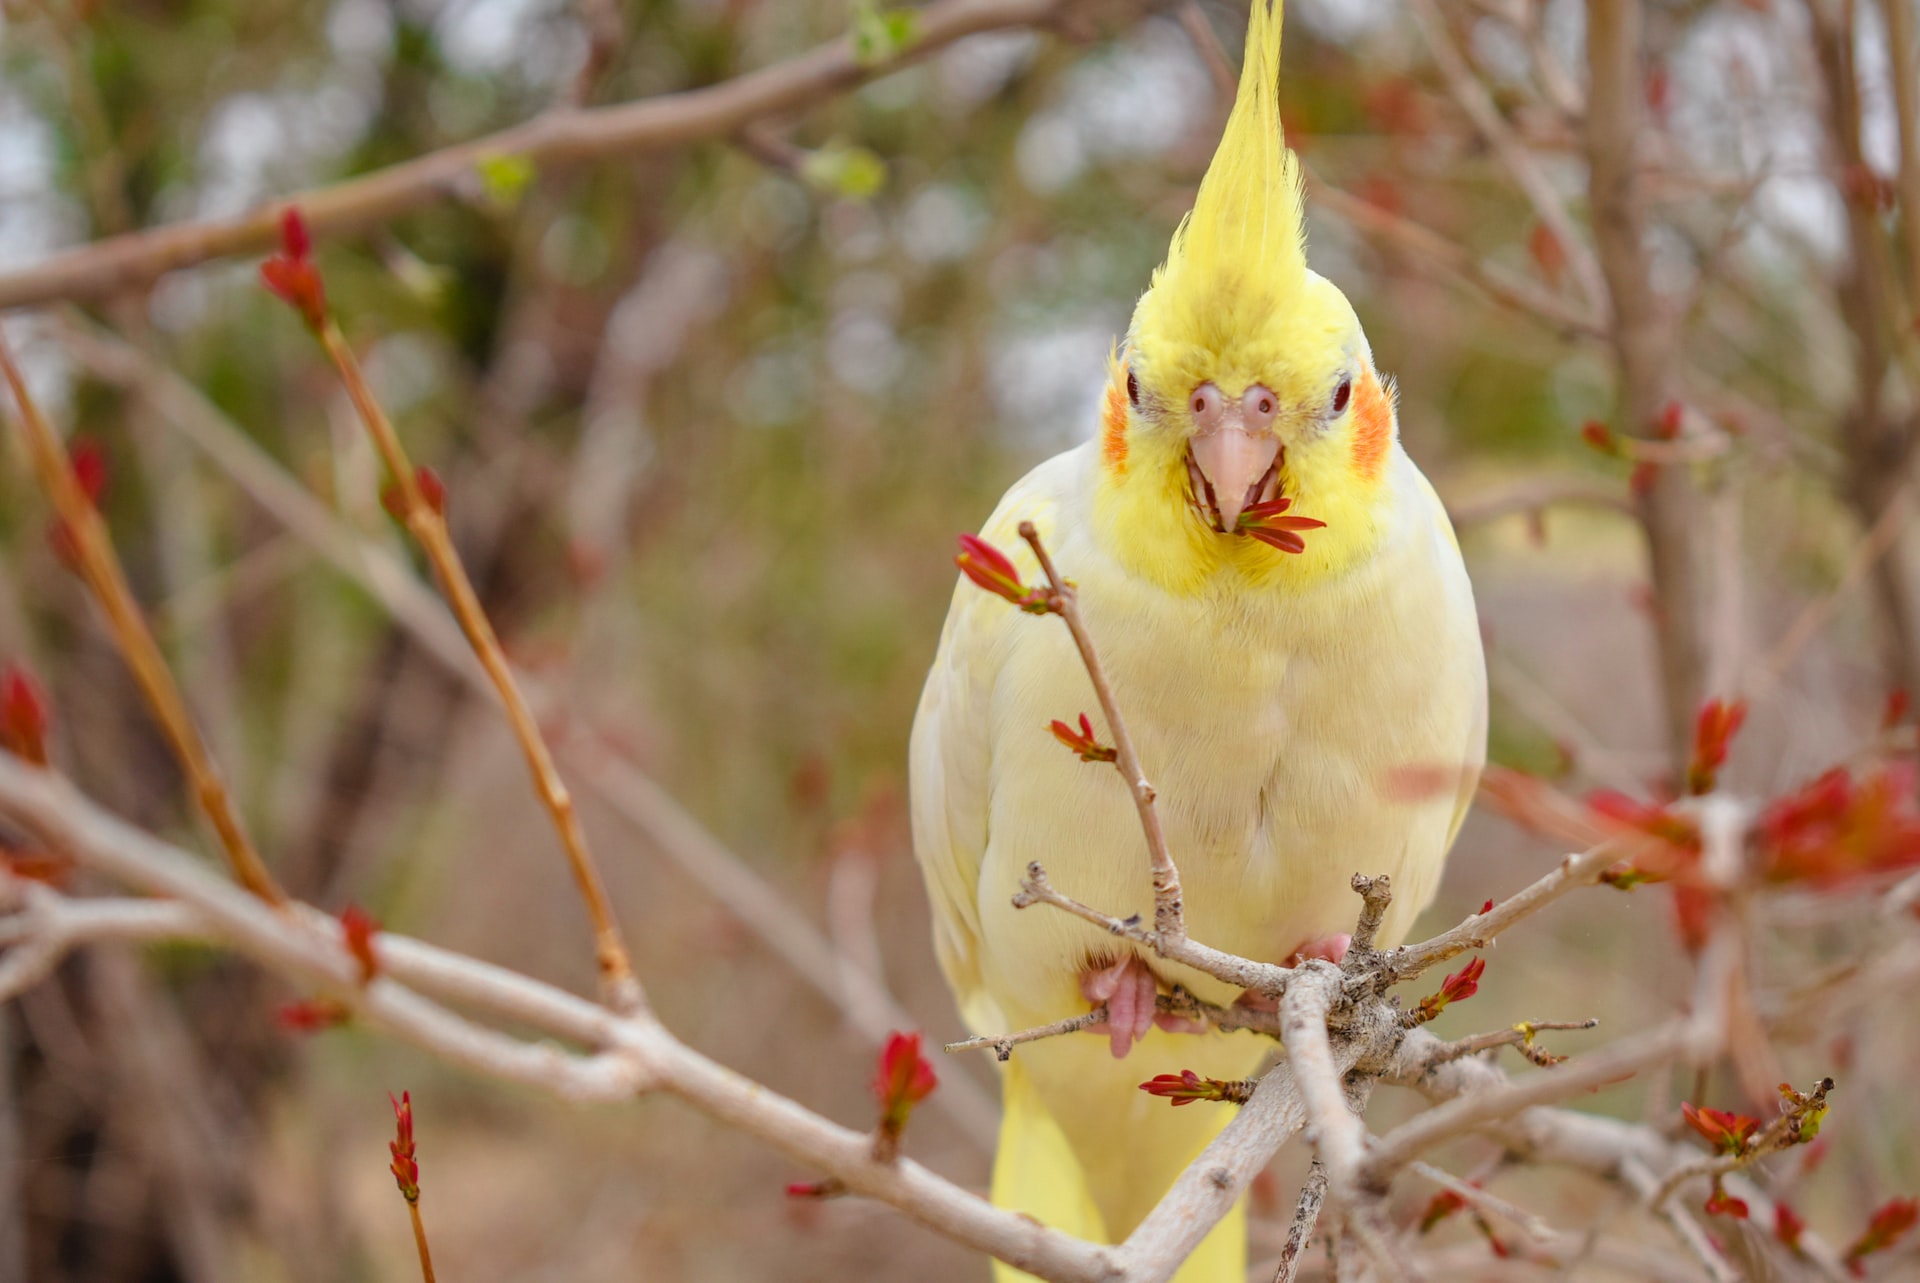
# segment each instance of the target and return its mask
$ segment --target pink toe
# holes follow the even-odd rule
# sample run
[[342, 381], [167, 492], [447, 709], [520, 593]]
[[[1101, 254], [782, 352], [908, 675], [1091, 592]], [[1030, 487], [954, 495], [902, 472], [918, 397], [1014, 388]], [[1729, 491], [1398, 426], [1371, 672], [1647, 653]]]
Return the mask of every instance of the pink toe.
[[1136, 989], [1134, 1002], [1133, 1031], [1135, 1039], [1143, 1038], [1153, 1024], [1156, 1012], [1157, 982], [1152, 972], [1142, 963], [1135, 974]]
[[1287, 965], [1294, 965], [1310, 959], [1319, 959], [1339, 964], [1344, 958], [1351, 944], [1351, 933], [1339, 933], [1301, 942], [1287, 960]]
[[1135, 1003], [1136, 991], [1130, 983], [1121, 983], [1108, 1001], [1108, 1023], [1111, 1053], [1115, 1059], [1122, 1059], [1128, 1054], [1135, 1037]]

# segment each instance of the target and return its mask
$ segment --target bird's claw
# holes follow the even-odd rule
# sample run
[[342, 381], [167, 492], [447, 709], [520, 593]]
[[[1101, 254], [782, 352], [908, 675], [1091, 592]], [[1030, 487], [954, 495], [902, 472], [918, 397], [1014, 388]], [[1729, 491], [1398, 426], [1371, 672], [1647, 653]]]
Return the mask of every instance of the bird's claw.
[[[1135, 1043], [1160, 1019], [1156, 1009], [1159, 981], [1145, 961], [1136, 954], [1130, 953], [1108, 966], [1083, 972], [1080, 977], [1080, 991], [1090, 1002], [1107, 1005], [1107, 1018], [1088, 1028], [1108, 1033], [1112, 1055], [1117, 1059], [1125, 1058]], [[1168, 1015], [1164, 1019], [1186, 1027], [1192, 1023]]]

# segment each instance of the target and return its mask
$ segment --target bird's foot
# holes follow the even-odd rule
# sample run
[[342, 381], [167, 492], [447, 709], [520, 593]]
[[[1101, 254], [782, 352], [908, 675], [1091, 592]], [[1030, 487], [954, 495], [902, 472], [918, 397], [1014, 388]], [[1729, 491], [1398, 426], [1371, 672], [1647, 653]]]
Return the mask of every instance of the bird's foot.
[[1293, 966], [1311, 959], [1321, 959], [1338, 965], [1342, 962], [1350, 947], [1352, 938], [1350, 933], [1340, 933], [1312, 939], [1300, 943], [1285, 961], [1284, 965]]
[[1092, 1003], [1106, 1003], [1108, 1018], [1089, 1027], [1094, 1031], [1104, 1031], [1109, 1035], [1111, 1052], [1115, 1059], [1124, 1058], [1134, 1045], [1156, 1022], [1157, 978], [1144, 960], [1135, 954], [1130, 953], [1110, 965], [1082, 972], [1079, 979], [1080, 992]]
[[[1342, 962], [1351, 945], [1351, 934], [1339, 933], [1302, 942], [1285, 958], [1283, 965], [1292, 967], [1311, 959], [1321, 959], [1338, 965]], [[1236, 1006], [1267, 1011], [1278, 1011], [1278, 1001], [1267, 995], [1248, 990], [1243, 992], [1236, 1001]]]

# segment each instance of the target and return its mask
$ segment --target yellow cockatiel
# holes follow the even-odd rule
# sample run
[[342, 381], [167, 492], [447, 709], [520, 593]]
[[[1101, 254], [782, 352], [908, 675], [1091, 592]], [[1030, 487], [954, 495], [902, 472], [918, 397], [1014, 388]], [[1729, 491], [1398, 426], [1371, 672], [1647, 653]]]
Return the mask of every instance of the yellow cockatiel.
[[[1124, 351], [1113, 361], [1098, 438], [1042, 464], [1009, 491], [981, 533], [1040, 581], [1016, 530], [1032, 520], [1078, 595], [1135, 740], [1184, 880], [1189, 934], [1218, 948], [1273, 962], [1349, 930], [1359, 905], [1348, 884], [1354, 872], [1391, 874], [1396, 894], [1382, 936], [1395, 943], [1432, 896], [1485, 757], [1485, 669], [1470, 584], [1443, 506], [1398, 442], [1393, 394], [1344, 295], [1306, 266], [1299, 166], [1280, 134], [1280, 0], [1254, 0], [1238, 97], [1193, 209], [1136, 310]], [[1084, 764], [1047, 734], [1048, 720], [1092, 712], [1103, 741], [1112, 742], [1067, 630], [961, 582], [913, 727], [911, 766], [913, 836], [932, 904], [937, 954], [970, 1028], [996, 1034], [1052, 1022], [1108, 999], [1111, 1029], [1021, 1045], [1007, 1067], [993, 1200], [1086, 1238], [1119, 1242], [1230, 1117], [1231, 1106], [1173, 1107], [1136, 1089], [1153, 1074], [1188, 1069], [1229, 1080], [1254, 1072], [1273, 1045], [1255, 1036], [1172, 1032], [1154, 1025], [1152, 996], [1179, 982], [1211, 1002], [1233, 1003], [1238, 993], [1057, 911], [1011, 905], [1028, 862], [1041, 860], [1060, 891], [1112, 913], [1153, 915], [1145, 844], [1123, 780], [1109, 767]], [[1177, 1277], [1179, 1283], [1243, 1283], [1245, 1223], [1238, 1211], [1206, 1240]], [[1249, 537], [1244, 512], [1282, 496], [1324, 525], [1295, 540]]]

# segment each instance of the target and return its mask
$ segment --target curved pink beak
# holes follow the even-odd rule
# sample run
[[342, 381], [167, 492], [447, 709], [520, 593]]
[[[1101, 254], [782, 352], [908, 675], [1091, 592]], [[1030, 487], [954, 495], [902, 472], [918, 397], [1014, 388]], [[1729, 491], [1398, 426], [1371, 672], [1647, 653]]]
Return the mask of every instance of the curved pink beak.
[[1252, 434], [1230, 421], [1207, 433], [1196, 436], [1190, 442], [1191, 456], [1205, 488], [1196, 486], [1197, 497], [1212, 508], [1223, 533], [1234, 533], [1242, 510], [1260, 501], [1275, 467], [1280, 445], [1278, 437], [1270, 433]]

